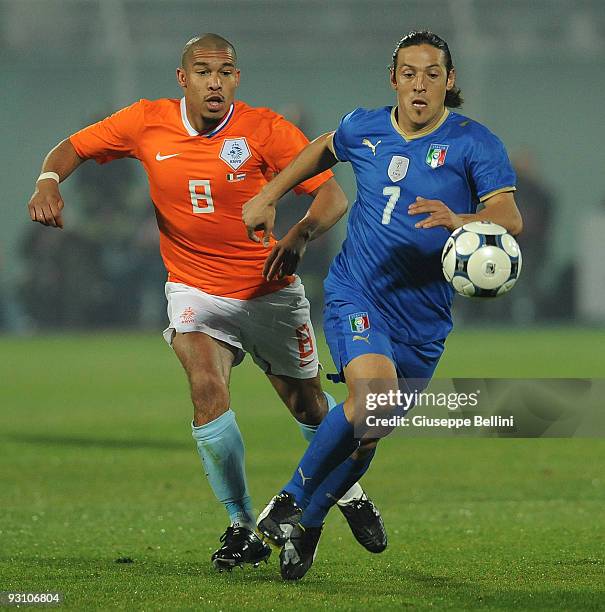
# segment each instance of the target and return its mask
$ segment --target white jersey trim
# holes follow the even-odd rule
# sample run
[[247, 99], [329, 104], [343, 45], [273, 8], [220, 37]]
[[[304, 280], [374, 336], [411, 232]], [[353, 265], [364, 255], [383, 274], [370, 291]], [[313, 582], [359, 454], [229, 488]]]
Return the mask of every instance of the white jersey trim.
[[186, 130], [190, 136], [201, 136], [209, 138], [216, 134], [225, 126], [232, 116], [234, 111], [234, 103], [231, 104], [229, 110], [222, 121], [210, 132], [201, 134], [191, 125], [187, 115], [185, 98], [183, 96], [180, 101], [181, 119]]

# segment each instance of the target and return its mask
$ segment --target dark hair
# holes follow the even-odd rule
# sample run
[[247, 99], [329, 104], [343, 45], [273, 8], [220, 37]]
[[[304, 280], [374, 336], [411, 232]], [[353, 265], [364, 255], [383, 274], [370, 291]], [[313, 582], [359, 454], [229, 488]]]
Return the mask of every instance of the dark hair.
[[217, 48], [231, 49], [235, 60], [237, 59], [237, 56], [234, 45], [218, 34], [211, 33], [207, 33], [195, 37], [189, 40], [183, 48], [181, 62], [181, 66], [184, 66], [190, 51], [194, 47], [202, 47], [207, 46]]
[[[425, 44], [430, 45], [440, 50], [444, 53], [446, 70], [448, 75], [453, 68], [453, 64], [451, 55], [447, 42], [440, 37], [432, 32], [426, 31], [412, 31], [405, 35], [398, 43], [392, 55], [392, 63], [391, 67], [394, 73], [397, 68], [397, 61], [398, 51], [403, 48]], [[445, 101], [445, 106], [455, 108], [462, 106], [463, 100], [460, 88], [454, 87], [453, 89], [446, 92]]]

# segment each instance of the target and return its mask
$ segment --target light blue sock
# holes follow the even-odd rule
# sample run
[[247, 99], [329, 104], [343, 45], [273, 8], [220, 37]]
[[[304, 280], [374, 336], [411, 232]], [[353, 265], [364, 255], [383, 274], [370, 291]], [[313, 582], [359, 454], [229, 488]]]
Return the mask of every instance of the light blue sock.
[[218, 500], [224, 504], [232, 523], [239, 523], [245, 525], [255, 525], [254, 515], [246, 481], [244, 459], [245, 455], [243, 440], [235, 419], [235, 413], [230, 409], [219, 417], [204, 425], [197, 427], [192, 423], [192, 436], [196, 442], [198, 451], [208, 480], [213, 491]]
[[[303, 436], [307, 442], [311, 442], [320, 424], [314, 425], [305, 424], [297, 421], [300, 429]], [[328, 393], [324, 391], [323, 393], [327, 400], [328, 412], [337, 405], [335, 399]]]

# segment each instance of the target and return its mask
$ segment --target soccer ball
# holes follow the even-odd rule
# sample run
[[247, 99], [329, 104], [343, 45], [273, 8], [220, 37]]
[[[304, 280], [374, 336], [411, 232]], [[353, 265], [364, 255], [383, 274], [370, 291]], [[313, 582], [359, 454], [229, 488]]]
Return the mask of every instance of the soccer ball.
[[445, 278], [460, 295], [467, 297], [496, 297], [508, 292], [515, 284], [522, 268], [522, 257], [518, 243], [503, 227], [488, 221], [468, 223], [455, 230], [448, 239], [442, 252], [442, 267]]

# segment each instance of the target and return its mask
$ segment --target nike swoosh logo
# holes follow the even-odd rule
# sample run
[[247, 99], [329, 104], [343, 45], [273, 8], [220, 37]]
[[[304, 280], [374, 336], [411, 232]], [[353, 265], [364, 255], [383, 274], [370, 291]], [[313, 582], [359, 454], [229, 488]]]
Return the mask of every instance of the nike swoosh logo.
[[178, 152], [177, 154], [161, 155], [159, 151], [156, 155], [156, 159], [157, 161], [161, 161], [180, 155]]

